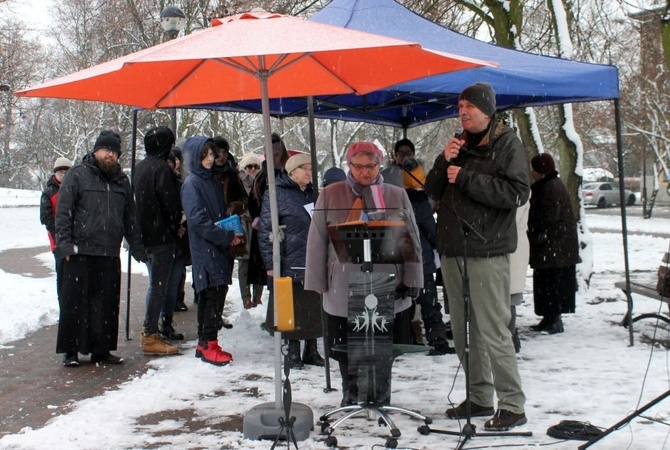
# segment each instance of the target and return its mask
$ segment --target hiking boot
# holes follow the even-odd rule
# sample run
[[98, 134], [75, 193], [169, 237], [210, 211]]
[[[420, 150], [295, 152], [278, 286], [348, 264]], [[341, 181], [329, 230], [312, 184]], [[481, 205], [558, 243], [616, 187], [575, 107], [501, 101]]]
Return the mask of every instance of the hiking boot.
[[165, 356], [179, 354], [179, 349], [175, 346], [173, 346], [169, 343], [159, 334], [155, 333], [150, 335], [142, 334], [141, 344], [144, 355], [151, 356]]
[[124, 363], [124, 358], [111, 354], [109, 351], [105, 354], [99, 353], [93, 353], [91, 356], [91, 362], [95, 363], [110, 364], [116, 365]]
[[231, 354], [222, 350], [218, 343], [218, 340], [213, 340], [205, 343], [199, 343], [196, 349], [196, 355], [203, 361], [218, 366], [222, 366], [228, 364], [233, 360]]
[[[482, 406], [477, 404], [473, 402], [470, 402], [470, 417], [477, 417], [488, 416], [496, 412], [492, 406]], [[463, 419], [467, 418], [467, 412], [466, 410], [467, 406], [466, 401], [464, 401], [455, 408], [450, 408], [446, 410], [445, 415], [450, 419]]]
[[80, 364], [78, 359], [78, 355], [75, 353], [73, 354], [67, 353], [64, 355], [63, 362], [63, 366], [68, 367], [78, 367]]
[[[196, 347], [195, 357], [197, 358], [201, 358], [203, 350], [207, 347], [207, 342], [205, 341], [199, 341], [199, 342]], [[232, 362], [233, 359], [232, 354], [226, 351], [222, 350], [220, 346], [219, 347], [219, 348], [223, 354], [228, 355], [230, 358]]]
[[431, 356], [434, 356], [450, 354], [455, 354], [456, 352], [454, 348], [450, 347], [449, 343], [445, 341], [446, 342], [435, 344], [431, 344], [433, 348], [427, 353]]
[[507, 410], [499, 409], [492, 418], [485, 422], [485, 430], [490, 431], [506, 431], [520, 425], [527, 423], [527, 419], [524, 413], [517, 414]]
[[176, 332], [174, 328], [172, 318], [162, 317], [161, 321], [159, 324], [159, 331], [162, 337], [166, 340], [184, 340], [184, 335], [180, 333]]
[[322, 367], [325, 365], [325, 362], [318, 352], [317, 342], [316, 339], [305, 340], [305, 346], [303, 352], [302, 359], [302, 363], [306, 365], [312, 365]]

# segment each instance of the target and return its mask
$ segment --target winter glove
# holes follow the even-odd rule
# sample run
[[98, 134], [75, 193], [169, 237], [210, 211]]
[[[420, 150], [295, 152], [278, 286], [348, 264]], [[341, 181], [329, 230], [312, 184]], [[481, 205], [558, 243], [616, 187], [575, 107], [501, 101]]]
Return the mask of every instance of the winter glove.
[[409, 287], [404, 284], [405, 283], [401, 283], [396, 286], [395, 293], [395, 299], [402, 299], [408, 297], [412, 299], [416, 299], [420, 293], [420, 288], [414, 287]]
[[136, 251], [132, 252], [132, 256], [137, 262], [141, 263], [145, 263], [149, 261], [148, 255], [144, 249], [140, 250], [142, 251]]
[[233, 201], [228, 204], [227, 212], [229, 216], [235, 214], [240, 215], [247, 211], [246, 205], [243, 202], [239, 201]]

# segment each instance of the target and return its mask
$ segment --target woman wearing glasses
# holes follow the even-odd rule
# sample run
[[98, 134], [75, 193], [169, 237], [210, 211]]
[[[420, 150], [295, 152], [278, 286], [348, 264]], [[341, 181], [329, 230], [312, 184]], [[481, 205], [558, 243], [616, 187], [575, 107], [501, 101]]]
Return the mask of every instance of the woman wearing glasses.
[[[383, 161], [383, 152], [372, 142], [361, 141], [351, 145], [345, 155], [349, 171], [346, 180], [329, 185], [320, 194], [316, 203], [308, 237], [305, 279], [305, 289], [314, 290], [323, 295], [323, 306], [327, 316], [327, 338], [331, 348], [337, 349], [347, 345], [347, 321], [350, 292], [350, 275], [361, 272], [362, 265], [340, 260], [330, 242], [327, 226], [344, 222], [403, 221], [409, 233], [411, 253], [418, 256], [413, 260], [392, 264], [376, 264], [375, 270], [390, 273], [395, 280], [393, 342], [407, 344], [411, 341], [409, 309], [412, 297], [417, 295], [423, 286], [423, 275], [419, 235], [411, 204], [405, 190], [396, 186], [384, 184], [383, 178], [380, 174], [380, 166]], [[347, 351], [332, 351], [329, 356], [338, 361], [342, 378], [343, 393], [342, 406], [367, 399], [360, 399], [356, 371], [349, 368]], [[390, 402], [388, 398], [375, 400], [382, 403]], [[397, 242], [390, 245], [398, 247]], [[390, 382], [390, 364], [388, 378]]]
[[[306, 207], [314, 203], [312, 179], [312, 167], [310, 155], [305, 153], [297, 153], [288, 159], [285, 165], [286, 172], [279, 175], [275, 181], [278, 210], [278, 221], [283, 237], [280, 243], [280, 257], [281, 277], [291, 277], [294, 304], [295, 330], [282, 333], [282, 337], [289, 340], [289, 360], [292, 368], [299, 368], [305, 365], [324, 366], [324, 361], [317, 351], [317, 338], [322, 337], [321, 300], [317, 293], [305, 290], [303, 286], [304, 280], [307, 238], [311, 217]], [[259, 245], [268, 277], [268, 287], [272, 294], [273, 286], [273, 243], [269, 238], [272, 233], [269, 191], [265, 191], [259, 229]], [[274, 300], [271, 294], [268, 304], [266, 319], [266, 328], [270, 329], [274, 324]], [[301, 359], [300, 344], [301, 339], [305, 341], [304, 348]]]

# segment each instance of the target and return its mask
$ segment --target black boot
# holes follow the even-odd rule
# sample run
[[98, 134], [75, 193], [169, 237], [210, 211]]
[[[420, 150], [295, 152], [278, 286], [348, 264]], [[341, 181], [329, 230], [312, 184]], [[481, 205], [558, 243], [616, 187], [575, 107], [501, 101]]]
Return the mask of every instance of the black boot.
[[560, 313], [552, 316], [551, 321], [548, 326], [544, 330], [549, 334], [554, 334], [563, 333], [564, 329]]
[[172, 317], [162, 316], [159, 325], [159, 331], [162, 337], [167, 340], [184, 340], [184, 335], [175, 331], [173, 324]]
[[297, 368], [295, 369], [303, 368], [303, 362], [300, 357], [300, 340], [289, 340], [289, 350], [288, 348], [289, 356], [289, 362], [292, 369]]
[[539, 323], [530, 327], [531, 330], [539, 332], [544, 331], [549, 326], [550, 322], [550, 317], [548, 316], [543, 316], [543, 317]]
[[521, 348], [520, 337], [519, 339], [518, 331], [516, 328], [515, 331], [512, 336], [513, 344], [514, 342], [515, 352], [518, 353], [519, 353]]
[[305, 340], [305, 344], [303, 352], [302, 359], [303, 364], [307, 365], [311, 365], [323, 367], [325, 364], [325, 362], [318, 352], [317, 341], [316, 339]]
[[357, 386], [354, 380], [352, 380], [348, 372], [348, 364], [345, 362], [339, 361], [339, 367], [341, 375], [342, 381], [342, 388], [343, 396], [341, 401], [340, 406], [345, 406], [357, 404], [357, 399], [358, 395], [357, 390]]

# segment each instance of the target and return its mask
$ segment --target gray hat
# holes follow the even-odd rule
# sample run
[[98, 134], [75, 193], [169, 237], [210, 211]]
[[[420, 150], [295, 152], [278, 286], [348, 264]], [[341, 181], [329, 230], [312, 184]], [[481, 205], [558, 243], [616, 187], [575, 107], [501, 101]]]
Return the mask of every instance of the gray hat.
[[72, 167], [72, 163], [69, 159], [62, 157], [60, 157], [55, 160], [53, 171], [54, 173], [61, 170], [66, 170]]
[[494, 116], [496, 112], [496, 98], [495, 93], [491, 85], [487, 83], [478, 82], [464, 89], [460, 95], [458, 100], [466, 100], [473, 104], [485, 114], [490, 117]]

